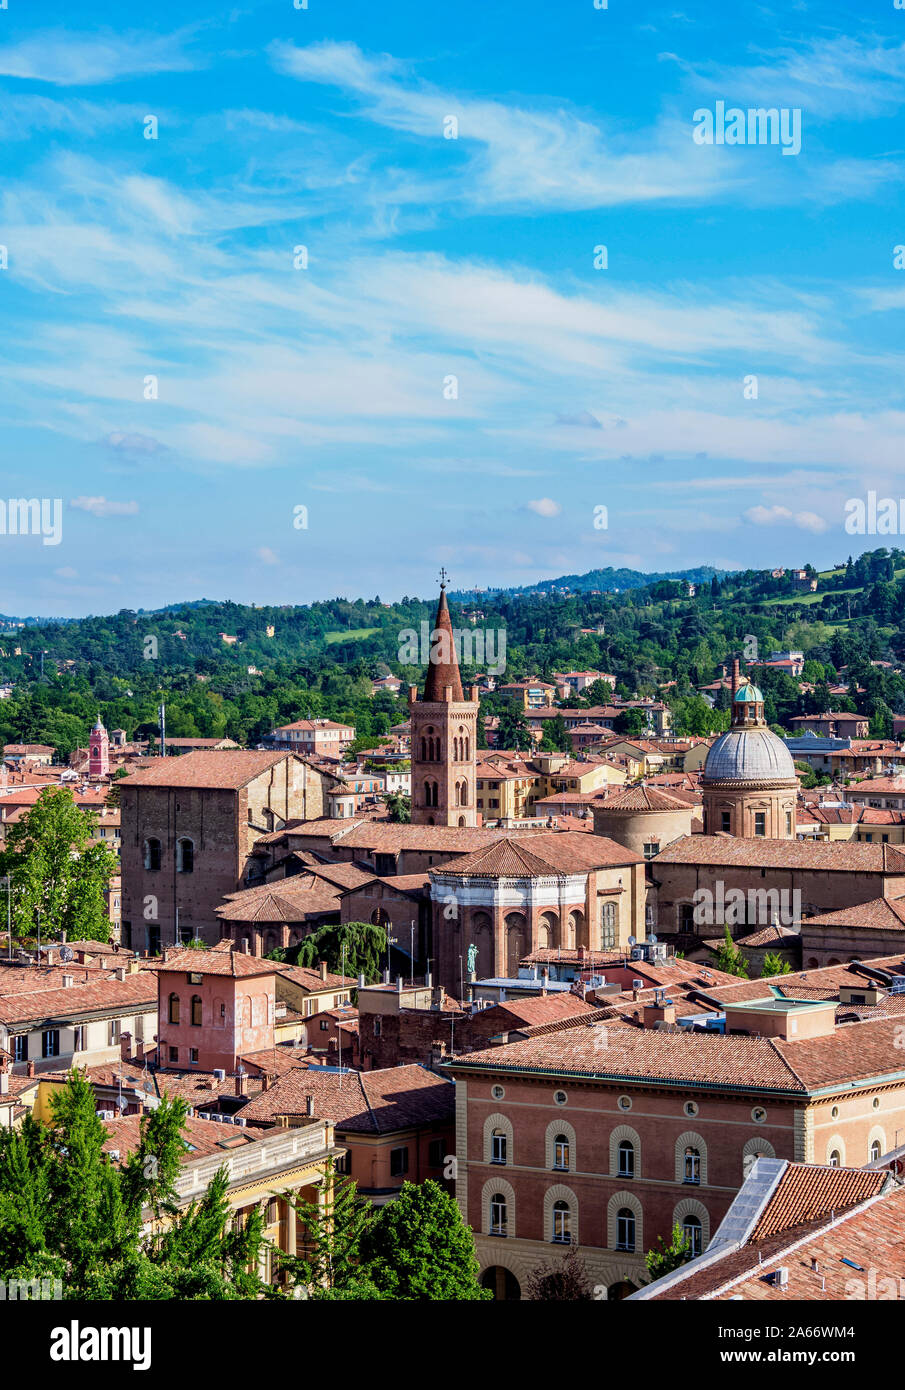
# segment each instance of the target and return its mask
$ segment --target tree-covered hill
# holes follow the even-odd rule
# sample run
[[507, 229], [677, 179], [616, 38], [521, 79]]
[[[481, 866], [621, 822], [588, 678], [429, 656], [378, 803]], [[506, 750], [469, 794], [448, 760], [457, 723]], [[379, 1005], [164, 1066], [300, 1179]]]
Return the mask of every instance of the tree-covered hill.
[[[64, 754], [84, 744], [98, 711], [108, 728], [123, 727], [131, 738], [154, 729], [158, 703], [166, 701], [168, 733], [177, 737], [229, 737], [253, 746], [274, 724], [309, 715], [352, 721], [365, 739], [375, 739], [405, 716], [405, 702], [384, 692], [372, 698], [371, 679], [391, 672], [418, 684], [424, 668], [400, 664], [401, 632], [432, 621], [436, 599], [407, 598], [389, 606], [376, 597], [284, 607], [201, 601], [153, 613], [120, 613], [0, 633], [0, 681], [13, 683], [12, 697], [0, 703], [0, 734], [4, 741], [50, 742]], [[815, 593], [791, 576], [753, 570], [711, 578], [690, 597], [685, 579], [649, 578], [646, 585], [621, 592], [481, 595], [480, 602], [451, 603], [454, 626], [475, 634], [505, 632], [506, 680], [576, 668], [613, 672], [622, 696], [665, 696], [675, 705], [679, 730], [705, 733], [708, 720], [694, 689], [715, 679], [724, 660], [736, 654], [800, 648], [808, 659], [803, 677], [817, 688], [802, 695], [795, 680], [777, 671], [760, 672], [770, 722], [786, 727], [795, 714], [822, 711], [830, 702], [828, 687], [844, 676], [865, 689], [859, 697], [832, 696], [832, 706], [866, 710], [876, 733], [888, 732], [891, 712], [905, 711], [905, 685], [896, 668], [905, 653], [905, 552], [880, 548], [818, 574]], [[463, 664], [465, 681], [489, 665], [479, 661]], [[589, 690], [585, 704], [607, 698], [606, 686]], [[500, 707], [491, 696], [484, 712]]]

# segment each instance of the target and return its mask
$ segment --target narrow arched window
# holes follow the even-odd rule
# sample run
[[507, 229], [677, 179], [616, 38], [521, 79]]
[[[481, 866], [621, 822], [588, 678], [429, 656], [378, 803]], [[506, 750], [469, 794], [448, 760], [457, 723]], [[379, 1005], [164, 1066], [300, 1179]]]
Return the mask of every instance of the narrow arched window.
[[633, 1143], [629, 1140], [623, 1140], [619, 1142], [618, 1153], [618, 1176], [624, 1178], [633, 1178], [635, 1174], [635, 1151]]
[[202, 1026], [202, 996], [194, 995], [191, 1001], [191, 1017], [192, 1025], [198, 1027]]
[[879, 1140], [874, 1140], [870, 1146], [870, 1161], [874, 1162], [880, 1159], [881, 1155], [881, 1145]]
[[554, 1203], [552, 1215], [553, 1221], [552, 1240], [556, 1243], [571, 1243], [571, 1213], [569, 1205], [566, 1201], [560, 1200]]
[[684, 1174], [683, 1181], [687, 1184], [700, 1184], [700, 1153], [696, 1148], [686, 1147], [684, 1155]]
[[192, 840], [184, 837], [177, 840], [176, 869], [178, 873], [192, 873], [194, 865], [194, 845]]
[[623, 1208], [618, 1211], [617, 1222], [617, 1249], [622, 1251], [631, 1252], [635, 1251], [635, 1214], [630, 1208]]
[[555, 1137], [554, 1144], [554, 1167], [558, 1170], [568, 1171], [570, 1164], [570, 1150], [569, 1141], [566, 1135], [560, 1134]]
[[144, 845], [144, 866], [146, 870], [153, 871], [159, 871], [161, 867], [161, 844], [159, 839], [155, 838], [150, 838], [145, 840]]
[[829, 1157], [829, 1166], [836, 1167], [841, 1167], [841, 1155], [838, 1149], [831, 1150]]
[[168, 1021], [172, 1024], [179, 1024], [180, 1020], [180, 1002], [179, 997], [176, 993], [171, 993], [168, 1000]]
[[491, 1141], [491, 1162], [497, 1164], [505, 1164], [507, 1161], [507, 1136], [502, 1130], [496, 1129], [492, 1132]]
[[690, 1244], [692, 1258], [699, 1256], [702, 1252], [702, 1224], [700, 1218], [695, 1215], [688, 1215], [683, 1222], [683, 1234]]
[[490, 1206], [490, 1234], [504, 1237], [507, 1233], [507, 1203], [504, 1195], [497, 1193], [491, 1197]]

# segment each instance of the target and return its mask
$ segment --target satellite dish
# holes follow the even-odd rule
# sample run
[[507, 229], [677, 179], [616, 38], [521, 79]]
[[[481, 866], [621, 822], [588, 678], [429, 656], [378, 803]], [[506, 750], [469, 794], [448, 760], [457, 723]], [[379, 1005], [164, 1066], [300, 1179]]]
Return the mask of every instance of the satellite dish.
[[634, 935], [630, 935], [628, 938], [628, 945], [632, 946], [636, 945], [636, 939]]
[[649, 940], [651, 944], [657, 944], [658, 939], [656, 934], [651, 934]]
[[71, 947], [64, 944], [61, 948], [59, 953], [61, 962], [68, 963], [74, 959], [74, 953]]

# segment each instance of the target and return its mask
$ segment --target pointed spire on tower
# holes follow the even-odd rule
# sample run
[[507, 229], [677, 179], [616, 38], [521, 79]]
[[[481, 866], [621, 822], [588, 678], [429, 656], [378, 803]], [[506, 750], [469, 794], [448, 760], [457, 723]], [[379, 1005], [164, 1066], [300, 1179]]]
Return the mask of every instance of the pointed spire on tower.
[[453, 702], [465, 701], [456, 654], [451, 621], [446, 594], [447, 575], [445, 568], [440, 571], [441, 588], [430, 648], [429, 663], [423, 698], [424, 702], [443, 702], [445, 687], [451, 687]]

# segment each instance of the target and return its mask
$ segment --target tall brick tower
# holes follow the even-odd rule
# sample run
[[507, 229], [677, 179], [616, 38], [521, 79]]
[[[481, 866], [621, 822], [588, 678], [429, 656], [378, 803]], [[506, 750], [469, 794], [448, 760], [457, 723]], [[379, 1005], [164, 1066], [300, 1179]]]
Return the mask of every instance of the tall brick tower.
[[110, 770], [109, 757], [109, 737], [99, 715], [95, 725], [90, 731], [89, 746], [89, 777], [99, 777], [108, 775]]
[[441, 589], [434, 628], [430, 636], [429, 662], [423, 697], [419, 700], [417, 687], [410, 686], [412, 824], [475, 827], [477, 823], [475, 804], [476, 733], [479, 704], [477, 688], [472, 685], [466, 698], [462, 687], [446, 594], [445, 573], [441, 573]]

